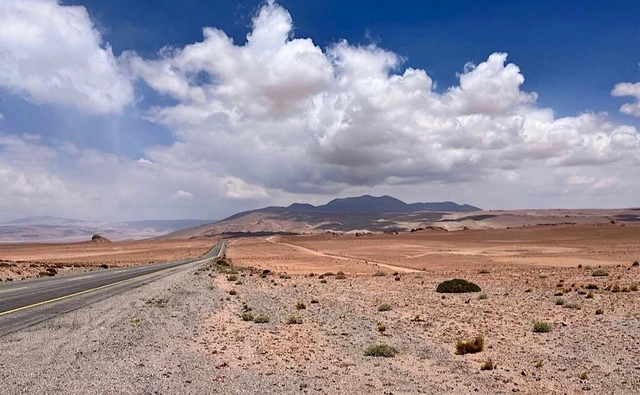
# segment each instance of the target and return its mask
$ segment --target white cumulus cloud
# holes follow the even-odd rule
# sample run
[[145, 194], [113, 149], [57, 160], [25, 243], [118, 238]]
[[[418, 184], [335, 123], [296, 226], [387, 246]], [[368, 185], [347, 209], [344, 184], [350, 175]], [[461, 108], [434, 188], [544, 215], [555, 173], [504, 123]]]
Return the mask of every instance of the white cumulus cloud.
[[133, 88], [129, 79], [118, 66], [118, 60], [113, 54], [110, 46], [102, 42], [101, 36], [92, 22], [85, 8], [81, 6], [67, 6], [59, 4], [56, 0], [2, 0], [0, 4], [0, 77], [0, 87], [36, 103], [51, 103], [71, 106], [89, 113], [98, 114], [118, 112], [133, 100]]
[[611, 92], [613, 96], [621, 97], [625, 97], [630, 96], [635, 98], [635, 102], [631, 103], [626, 103], [620, 107], [620, 111], [626, 114], [632, 115], [640, 118], [640, 83], [626, 83], [622, 83], [616, 84], [614, 88]]

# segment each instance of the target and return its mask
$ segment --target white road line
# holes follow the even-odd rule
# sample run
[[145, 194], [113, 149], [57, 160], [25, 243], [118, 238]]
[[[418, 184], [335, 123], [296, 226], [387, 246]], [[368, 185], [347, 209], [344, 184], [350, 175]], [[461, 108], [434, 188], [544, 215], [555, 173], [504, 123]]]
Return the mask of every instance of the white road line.
[[29, 288], [26, 286], [22, 286], [24, 287], [19, 287], [6, 290], [4, 290], [0, 291], [0, 293], [12, 292], [12, 291], [24, 289]]

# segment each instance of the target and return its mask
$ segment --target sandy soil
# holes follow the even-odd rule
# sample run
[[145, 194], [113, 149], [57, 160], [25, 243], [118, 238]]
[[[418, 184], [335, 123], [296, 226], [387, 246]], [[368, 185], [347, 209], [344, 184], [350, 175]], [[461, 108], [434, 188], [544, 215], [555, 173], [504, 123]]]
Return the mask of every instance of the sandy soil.
[[64, 244], [30, 244], [0, 245], [0, 280], [8, 281], [19, 280], [35, 276], [49, 268], [60, 274], [74, 270], [90, 270], [104, 264], [113, 267], [127, 266], [170, 261], [191, 258], [202, 255], [215, 244], [216, 240], [211, 238], [193, 240], [151, 240], [105, 243], [88, 242]]
[[227, 255], [234, 264], [294, 273], [321, 273], [325, 271], [342, 271], [350, 273], [371, 273], [379, 270], [390, 271], [445, 269], [503, 268], [507, 265], [528, 267], [537, 266], [544, 267], [548, 266], [561, 267], [626, 265], [640, 258], [640, 226], [609, 225], [582, 225], [538, 226], [508, 229], [495, 229], [448, 232], [428, 231], [390, 235], [357, 236], [352, 234], [329, 233], [298, 236], [282, 236], [263, 238], [247, 238], [232, 240]]
[[[372, 394], [504, 394], [517, 392], [527, 394], [636, 394], [640, 384], [640, 363], [637, 357], [640, 331], [640, 268], [631, 265], [640, 258], [640, 227], [586, 225], [455, 232], [417, 232], [412, 234], [364, 236], [326, 234], [309, 236], [234, 239], [227, 244], [229, 266], [207, 264], [97, 304], [50, 320], [24, 334], [14, 334], [0, 339], [4, 362], [0, 361], [0, 379], [11, 393], [50, 393], [64, 388], [67, 393], [189, 393], [260, 394], [265, 393]], [[481, 293], [441, 294], [434, 291], [441, 280], [464, 278], [480, 285]], [[484, 349], [476, 354], [457, 355], [455, 342], [484, 336]], [[372, 344], [388, 344], [399, 352], [391, 358], [365, 356], [365, 349]], [[549, 323], [550, 332], [533, 333], [535, 322]], [[242, 319], [261, 315], [268, 317], [267, 324]], [[608, 276], [593, 277], [596, 266], [602, 266]], [[481, 371], [481, 365], [491, 359], [496, 369]], [[162, 308], [148, 300], [166, 300]], [[382, 303], [391, 306], [389, 311], [378, 311]], [[344, 271], [344, 278], [326, 273]]]

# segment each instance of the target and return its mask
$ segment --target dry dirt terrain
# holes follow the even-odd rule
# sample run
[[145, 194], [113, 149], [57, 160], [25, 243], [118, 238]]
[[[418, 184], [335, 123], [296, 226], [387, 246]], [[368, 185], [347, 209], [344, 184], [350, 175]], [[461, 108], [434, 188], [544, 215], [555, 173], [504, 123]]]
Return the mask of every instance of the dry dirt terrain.
[[197, 257], [205, 253], [215, 244], [215, 240], [210, 238], [203, 238], [195, 240], [151, 240], [116, 242], [111, 242], [104, 240], [65, 244], [26, 244], [0, 245], [0, 281], [13, 281], [47, 274], [61, 274], [74, 270], [93, 270], [103, 265], [111, 267], [119, 267], [171, 261]]
[[[234, 394], [292, 393], [327, 394], [351, 393], [398, 394], [504, 394], [517, 392], [527, 394], [637, 394], [640, 387], [640, 291], [640, 268], [632, 263], [640, 259], [640, 226], [609, 224], [603, 225], [534, 226], [515, 229], [474, 230], [451, 232], [433, 230], [394, 235], [359, 236], [332, 234], [231, 239], [227, 245], [227, 266], [209, 263], [45, 322], [26, 331], [0, 338], [3, 358], [0, 362], [1, 393], [211, 393]], [[440, 281], [461, 277], [478, 284], [481, 292], [446, 295], [435, 291]], [[480, 352], [458, 355], [455, 342], [482, 336], [485, 344]], [[365, 356], [365, 348], [382, 343], [398, 351], [392, 358]], [[534, 324], [548, 324], [547, 331], [534, 333]], [[496, 368], [480, 370], [490, 360]]]

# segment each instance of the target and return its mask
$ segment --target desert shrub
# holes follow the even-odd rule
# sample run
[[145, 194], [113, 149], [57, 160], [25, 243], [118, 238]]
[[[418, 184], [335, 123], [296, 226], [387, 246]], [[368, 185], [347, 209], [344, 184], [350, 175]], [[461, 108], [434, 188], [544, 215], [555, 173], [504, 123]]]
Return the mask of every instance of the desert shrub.
[[254, 323], [268, 323], [269, 321], [269, 317], [265, 315], [260, 315], [256, 317], [255, 316], [254, 321], [253, 319]]
[[336, 275], [332, 272], [327, 272], [322, 275], [326, 277], [328, 277]]
[[394, 347], [384, 344], [372, 344], [367, 347], [364, 353], [365, 356], [382, 357], [393, 357], [399, 352]]
[[376, 325], [377, 330], [381, 333], [385, 332], [386, 328], [386, 327], [383, 322], [378, 322]]
[[243, 321], [252, 321], [254, 320], [254, 316], [250, 313], [246, 312], [242, 314], [241, 317]]
[[382, 271], [378, 271], [373, 274], [374, 277], [381, 277], [386, 276], [386, 273]]
[[523, 292], [527, 293], [531, 293], [533, 290], [533, 288], [528, 288]]
[[580, 372], [579, 378], [582, 380], [587, 380], [588, 378], [588, 373], [586, 372], [582, 372], [581, 374]]
[[237, 291], [235, 289], [231, 289], [228, 293], [233, 296], [233, 295], [237, 295]]
[[325, 284], [327, 283], [327, 280], [326, 279], [322, 279], [321, 281], [320, 279], [320, 283]]
[[565, 300], [562, 298], [556, 298], [555, 303], [557, 305], [563, 305], [565, 304]]
[[227, 281], [234, 282], [238, 280], [237, 276], [235, 275], [230, 275], [227, 277]]
[[602, 315], [604, 312], [605, 311], [601, 308], [597, 308], [599, 309], [596, 309], [595, 314], [598, 315]]
[[633, 284], [629, 286], [629, 290], [634, 292], [638, 291], [638, 286], [637, 284]]
[[594, 293], [591, 291], [590, 291], [586, 294], [586, 298], [588, 299], [592, 299], [594, 297]]
[[301, 310], [306, 309], [306, 304], [304, 302], [300, 301], [298, 301], [295, 306], [297, 310]]
[[483, 336], [478, 336], [472, 340], [466, 341], [468, 340], [458, 340], [456, 343], [456, 354], [462, 355], [472, 353], [476, 353], [482, 351], [484, 347], [484, 340]]
[[576, 310], [582, 309], [581, 308], [580, 304], [573, 302], [569, 303], [567, 303], [562, 307]]
[[392, 310], [392, 306], [388, 304], [384, 303], [386, 304], [380, 304], [382, 305], [378, 306], [378, 311], [382, 312], [387, 311], [388, 311]]
[[394, 279], [396, 281], [400, 281], [401, 280], [400, 276], [395, 276]]
[[298, 317], [294, 316], [289, 316], [286, 322], [288, 325], [301, 324], [303, 323], [302, 319]]
[[639, 267], [640, 265], [640, 263], [638, 261], [634, 261], [632, 264], [632, 267]]
[[493, 370], [496, 366], [493, 362], [491, 358], [483, 362], [483, 363], [480, 368], [482, 371], [489, 370]]
[[546, 322], [535, 322], [533, 326], [533, 332], [536, 333], [546, 333], [550, 332], [552, 328], [551, 324], [550, 324]]
[[487, 295], [483, 293], [484, 294], [480, 294], [478, 297], [478, 300], [485, 300], [489, 297]]
[[554, 296], [560, 296], [564, 295], [564, 292], [560, 291], [556, 292], [555, 291]]
[[587, 284], [585, 288], [589, 290], [597, 290], [599, 289], [598, 285], [593, 283], [588, 283], [590, 284]]
[[335, 279], [338, 280], [345, 280], [347, 278], [345, 274], [341, 272], [340, 271], [337, 275], [336, 273]]
[[541, 360], [536, 360], [534, 364], [535, 367], [537, 368], [541, 368], [544, 364], [545, 363]]
[[167, 298], [152, 298], [145, 301], [145, 305], [148, 306], [159, 307], [163, 308], [167, 306], [169, 301]]
[[592, 276], [597, 277], [601, 277], [608, 276], [609, 274], [606, 270], [602, 269], [597, 269], [592, 272]]
[[616, 293], [621, 291], [621, 287], [617, 284], [613, 285], [610, 289], [611, 292]]
[[441, 283], [436, 287], [436, 292], [441, 293], [459, 293], [476, 292], [480, 292], [481, 288], [477, 285], [473, 283], [463, 279], [451, 279], [453, 280], [448, 280]]

